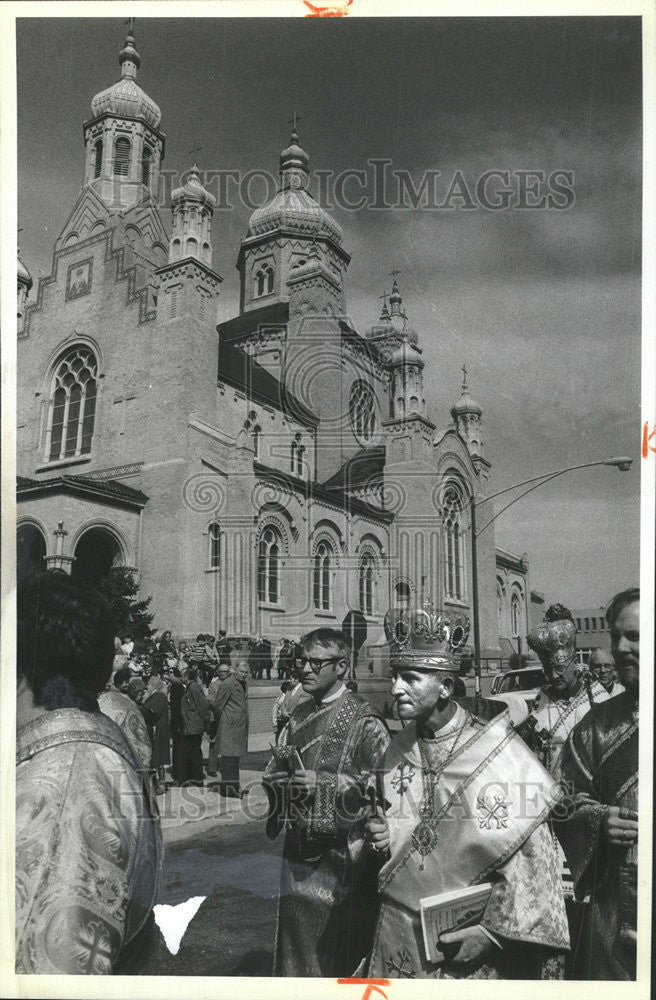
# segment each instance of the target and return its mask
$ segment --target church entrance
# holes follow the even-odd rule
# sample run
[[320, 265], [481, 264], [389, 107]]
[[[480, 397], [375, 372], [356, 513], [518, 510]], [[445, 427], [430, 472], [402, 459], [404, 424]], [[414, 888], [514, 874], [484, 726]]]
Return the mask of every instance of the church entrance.
[[35, 525], [26, 524], [19, 527], [17, 533], [17, 580], [20, 581], [32, 575], [45, 569], [46, 542], [42, 532]]
[[111, 568], [122, 564], [122, 554], [120, 546], [112, 534], [104, 528], [98, 527], [90, 529], [84, 533], [78, 542], [75, 549], [75, 558], [72, 569], [72, 575], [84, 580], [93, 585], [105, 576]]

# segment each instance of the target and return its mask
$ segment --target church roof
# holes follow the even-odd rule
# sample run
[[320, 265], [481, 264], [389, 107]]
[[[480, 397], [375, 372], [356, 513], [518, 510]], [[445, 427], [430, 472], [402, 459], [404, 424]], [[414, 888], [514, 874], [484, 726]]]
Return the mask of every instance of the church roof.
[[122, 76], [118, 82], [95, 95], [91, 103], [92, 114], [96, 117], [108, 113], [123, 117], [140, 118], [153, 128], [158, 128], [161, 121], [161, 111], [157, 104], [148, 96], [136, 82], [137, 71], [140, 65], [140, 57], [134, 45], [134, 37], [129, 33], [124, 47], [119, 56]]
[[33, 284], [33, 280], [28, 269], [18, 255], [17, 260], [17, 275], [18, 281], [27, 286], [28, 290], [32, 288]]
[[361, 450], [353, 456], [349, 458], [335, 474], [323, 484], [325, 489], [334, 490], [376, 485], [382, 482], [383, 472], [385, 461], [385, 448], [382, 444]]
[[309, 157], [299, 144], [298, 134], [295, 129], [292, 133], [289, 146], [280, 153], [280, 186], [272, 201], [256, 209], [251, 216], [246, 238], [265, 235], [281, 229], [311, 236], [327, 236], [340, 245], [343, 238], [343, 230], [327, 211], [320, 206], [307, 189], [309, 178]]
[[218, 378], [244, 391], [248, 397], [265, 405], [271, 405], [288, 414], [299, 423], [310, 426], [317, 426], [319, 419], [273, 375], [242, 350], [229, 342], [222, 342], [219, 351], [219, 365]]
[[80, 495], [117, 506], [144, 507], [149, 498], [142, 492], [115, 480], [97, 480], [87, 477], [75, 475], [64, 475], [44, 480], [38, 480], [18, 476], [17, 481], [17, 494], [19, 499], [63, 492]]

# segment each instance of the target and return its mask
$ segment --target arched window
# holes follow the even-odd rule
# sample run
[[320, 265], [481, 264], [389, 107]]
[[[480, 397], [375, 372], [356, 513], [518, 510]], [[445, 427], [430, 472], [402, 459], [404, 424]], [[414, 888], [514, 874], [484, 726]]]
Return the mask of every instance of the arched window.
[[290, 458], [291, 462], [291, 472], [297, 476], [302, 477], [304, 473], [304, 459], [305, 449], [302, 443], [301, 433], [297, 433], [292, 441]]
[[511, 627], [512, 635], [515, 637], [519, 636], [521, 631], [521, 604], [519, 596], [515, 591], [511, 598]]
[[352, 386], [349, 404], [349, 414], [352, 427], [357, 438], [364, 442], [368, 442], [373, 438], [376, 426], [375, 401], [373, 393], [366, 383], [359, 381]]
[[94, 179], [100, 177], [102, 169], [103, 146], [103, 142], [100, 138], [95, 144], [94, 149]]
[[221, 534], [220, 525], [215, 522], [210, 525], [208, 534], [209, 536], [209, 569], [220, 569], [221, 563]]
[[396, 584], [395, 589], [396, 604], [400, 607], [406, 607], [409, 605], [411, 594], [410, 586], [406, 582], [402, 581]]
[[442, 516], [445, 529], [446, 552], [445, 557], [445, 591], [448, 598], [461, 600], [465, 597], [464, 574], [464, 542], [461, 521], [462, 498], [458, 490], [454, 487], [448, 487], [445, 492], [442, 507]]
[[260, 537], [258, 549], [258, 595], [259, 601], [270, 604], [278, 604], [280, 596], [280, 539], [277, 531], [272, 526], [267, 526]]
[[321, 540], [317, 547], [314, 559], [313, 579], [314, 601], [315, 608], [319, 610], [329, 610], [331, 606], [331, 562], [332, 554], [331, 549], [327, 542]]
[[499, 636], [504, 635], [504, 595], [501, 582], [497, 579], [497, 608], [498, 628]]
[[260, 438], [262, 431], [261, 427], [257, 421], [257, 415], [255, 411], [251, 411], [247, 419], [244, 423], [244, 427], [251, 435], [254, 447], [255, 459], [259, 459], [260, 455]]
[[176, 318], [178, 313], [178, 289], [172, 289], [170, 293], [170, 312], [171, 318]]
[[17, 580], [20, 581], [36, 573], [42, 572], [45, 568], [46, 544], [43, 534], [39, 528], [32, 524], [23, 524], [17, 530], [17, 546], [16, 550]]
[[129, 172], [129, 164], [131, 147], [130, 142], [127, 138], [122, 137], [117, 139], [115, 144], [114, 167], [114, 176], [128, 176]]
[[375, 564], [373, 556], [369, 553], [364, 553], [360, 561], [359, 572], [359, 599], [360, 609], [363, 614], [370, 616], [374, 613], [374, 584]]
[[186, 246], [186, 256], [196, 256], [198, 248], [198, 242], [194, 237], [187, 239]]
[[80, 346], [69, 349], [58, 362], [54, 372], [51, 393], [51, 413], [48, 440], [47, 455], [49, 462], [90, 453], [94, 427], [96, 399], [97, 360], [89, 347]]
[[144, 145], [142, 156], [141, 168], [142, 172], [142, 184], [149, 188], [150, 185], [150, 177], [152, 154], [151, 150], [148, 146]]
[[254, 297], [258, 297], [272, 293], [274, 289], [274, 270], [272, 265], [268, 263], [264, 263], [259, 266], [254, 273]]

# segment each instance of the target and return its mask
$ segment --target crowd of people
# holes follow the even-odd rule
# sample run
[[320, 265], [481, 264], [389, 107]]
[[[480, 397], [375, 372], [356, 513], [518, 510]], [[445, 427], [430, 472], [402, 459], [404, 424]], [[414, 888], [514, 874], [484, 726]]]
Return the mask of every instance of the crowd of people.
[[[468, 700], [456, 691], [457, 670], [443, 618], [425, 609], [390, 611], [385, 620], [392, 676], [391, 691], [401, 728], [392, 735], [380, 713], [346, 683], [351, 650], [342, 631], [315, 628], [289, 649], [291, 679], [283, 678], [272, 721], [276, 741], [262, 781], [267, 797], [266, 834], [284, 839], [274, 954], [275, 976], [420, 978], [632, 980], [636, 977], [638, 791], [639, 590], [618, 593], [609, 604], [610, 655], [596, 654], [588, 672], [576, 665], [576, 627], [567, 607], [553, 604], [527, 639], [543, 665], [546, 681], [525, 723], [515, 730], [499, 703]], [[157, 804], [169, 752], [175, 782], [203, 782], [202, 733], [211, 737], [208, 772], [222, 772], [217, 787], [226, 796], [240, 796], [239, 759], [247, 750], [249, 662], [232, 649], [230, 664], [219, 657], [210, 677], [200, 675], [196, 658], [209, 637], [201, 636], [186, 661], [166, 631], [141, 674], [131, 668], [135, 650], [116, 647], [110, 612], [102, 597], [61, 574], [47, 574], [21, 585], [18, 608], [17, 746], [16, 967], [19, 972], [113, 973], [137, 971], [153, 941], [152, 908], [157, 899], [163, 852]], [[439, 933], [433, 923], [469, 886], [478, 889], [467, 920]]]

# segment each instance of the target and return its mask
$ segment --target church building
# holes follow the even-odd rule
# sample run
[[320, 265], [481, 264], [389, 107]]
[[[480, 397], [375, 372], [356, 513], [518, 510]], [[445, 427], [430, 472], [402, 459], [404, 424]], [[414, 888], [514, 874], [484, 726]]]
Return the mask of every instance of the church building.
[[[470, 502], [475, 499], [479, 529], [493, 516], [481, 408], [470, 393], [466, 369], [459, 397], [441, 413], [429, 413], [424, 396], [424, 358], [420, 336], [410, 323], [396, 277], [388, 301], [369, 329], [359, 333], [347, 316], [346, 275], [350, 260], [345, 233], [309, 191], [309, 159], [295, 128], [279, 159], [279, 188], [272, 201], [254, 210], [238, 251], [239, 314], [217, 326], [217, 303], [223, 279], [213, 267], [212, 226], [215, 201], [194, 165], [171, 197], [169, 234], [158, 206], [159, 175], [166, 143], [159, 106], [137, 84], [140, 57], [130, 34], [119, 56], [121, 80], [94, 97], [84, 128], [84, 178], [78, 199], [54, 246], [52, 269], [34, 292], [28, 268], [18, 261], [18, 576], [46, 565], [93, 581], [117, 564], [135, 568], [142, 596], [151, 595], [156, 626], [187, 638], [222, 628], [235, 635], [295, 636], [320, 625], [339, 627], [349, 609], [363, 612], [370, 642], [382, 642], [382, 620], [389, 607], [431, 604], [468, 628], [473, 606]], [[496, 550], [493, 524], [477, 537], [479, 619], [483, 660], [498, 666], [528, 629], [527, 559]], [[471, 634], [462, 652], [472, 652]]]

